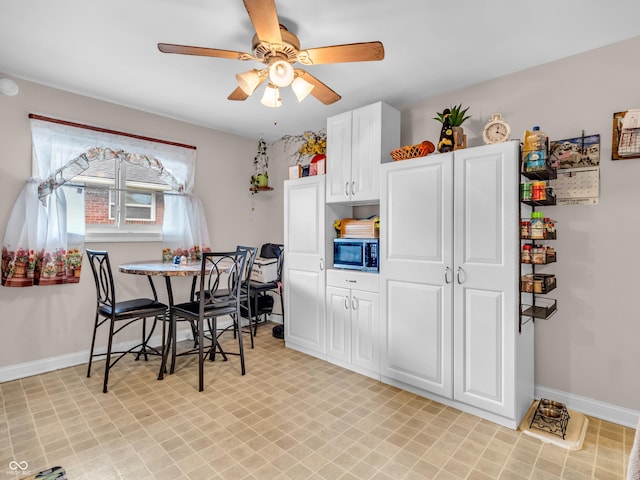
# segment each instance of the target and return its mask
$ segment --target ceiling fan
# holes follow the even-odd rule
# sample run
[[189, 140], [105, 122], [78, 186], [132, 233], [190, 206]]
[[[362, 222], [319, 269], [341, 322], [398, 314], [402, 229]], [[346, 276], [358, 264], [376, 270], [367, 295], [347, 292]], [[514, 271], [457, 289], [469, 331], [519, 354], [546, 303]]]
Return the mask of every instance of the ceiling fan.
[[304, 65], [314, 65], [346, 62], [377, 61], [384, 59], [384, 47], [380, 41], [337, 45], [301, 50], [299, 39], [280, 24], [274, 0], [242, 0], [255, 30], [252, 43], [253, 54], [228, 50], [162, 43], [158, 43], [158, 48], [161, 52], [242, 60], [255, 60], [267, 66], [259, 70], [254, 69], [235, 75], [239, 86], [228, 96], [229, 100], [245, 101], [264, 81], [269, 80], [268, 85], [262, 98], [262, 103], [268, 106], [277, 107], [281, 106], [280, 88], [291, 86], [298, 100], [302, 101], [309, 93], [323, 103], [328, 105], [340, 100], [341, 96], [305, 70], [292, 66], [297, 62]]

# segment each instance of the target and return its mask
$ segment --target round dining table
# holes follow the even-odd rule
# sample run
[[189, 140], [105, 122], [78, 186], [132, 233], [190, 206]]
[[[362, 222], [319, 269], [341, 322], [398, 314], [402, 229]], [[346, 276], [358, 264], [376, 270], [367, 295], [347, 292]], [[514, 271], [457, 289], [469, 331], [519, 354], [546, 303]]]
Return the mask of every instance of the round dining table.
[[119, 272], [130, 274], [145, 275], [149, 277], [158, 276], [164, 277], [166, 286], [169, 304], [170, 307], [174, 305], [173, 293], [171, 283], [171, 277], [191, 277], [199, 275], [201, 270], [201, 261], [178, 264], [167, 262], [150, 260], [148, 261], [138, 261], [119, 265]]
[[[201, 270], [201, 263], [200, 261], [177, 264], [170, 262], [165, 262], [158, 260], [151, 260], [147, 261], [138, 261], [119, 265], [119, 271], [126, 274], [143, 275], [147, 276], [151, 282], [152, 288], [154, 288], [152, 278], [159, 276], [164, 277], [166, 286], [169, 308], [174, 307], [174, 301], [171, 280], [174, 277], [194, 277], [200, 274]], [[172, 357], [171, 374], [175, 366], [175, 354], [176, 342], [175, 338], [176, 325], [171, 324], [168, 334], [165, 331], [165, 325], [163, 321], [163, 359], [158, 379], [163, 380], [167, 358], [170, 348], [173, 348], [174, 353]], [[193, 300], [195, 284], [192, 283], [191, 300]], [[192, 323], [192, 331], [195, 339], [197, 333]], [[165, 335], [170, 338], [165, 339]]]

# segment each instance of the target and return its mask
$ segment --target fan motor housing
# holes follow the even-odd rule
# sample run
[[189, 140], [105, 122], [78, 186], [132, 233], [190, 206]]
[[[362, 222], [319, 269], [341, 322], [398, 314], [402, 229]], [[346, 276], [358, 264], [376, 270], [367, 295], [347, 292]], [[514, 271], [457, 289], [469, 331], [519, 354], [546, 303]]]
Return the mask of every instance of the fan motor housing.
[[273, 43], [261, 42], [256, 33], [253, 37], [252, 44], [255, 58], [264, 63], [268, 63], [270, 57], [276, 54], [281, 54], [277, 56], [283, 56], [291, 63], [297, 61], [300, 48], [300, 43], [298, 37], [289, 31], [282, 25], [280, 25], [280, 31], [282, 39], [282, 43]]

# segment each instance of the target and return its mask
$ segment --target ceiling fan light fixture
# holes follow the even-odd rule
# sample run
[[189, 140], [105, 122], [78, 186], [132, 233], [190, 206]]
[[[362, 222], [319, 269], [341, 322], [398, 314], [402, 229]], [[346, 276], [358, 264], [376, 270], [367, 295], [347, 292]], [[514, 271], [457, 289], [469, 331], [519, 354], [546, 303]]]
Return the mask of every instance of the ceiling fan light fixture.
[[236, 79], [241, 90], [250, 97], [260, 83], [260, 75], [259, 70], [253, 69], [248, 71], [236, 74]]
[[280, 59], [273, 62], [269, 64], [269, 78], [271, 83], [278, 87], [285, 87], [290, 85], [294, 79], [294, 71], [293, 67], [289, 62], [285, 60]]
[[315, 86], [300, 77], [296, 77], [291, 84], [291, 87], [295, 94], [300, 103], [313, 89]]
[[261, 102], [265, 106], [274, 108], [282, 106], [282, 101], [280, 95], [279, 87], [271, 83], [269, 83], [264, 92]]

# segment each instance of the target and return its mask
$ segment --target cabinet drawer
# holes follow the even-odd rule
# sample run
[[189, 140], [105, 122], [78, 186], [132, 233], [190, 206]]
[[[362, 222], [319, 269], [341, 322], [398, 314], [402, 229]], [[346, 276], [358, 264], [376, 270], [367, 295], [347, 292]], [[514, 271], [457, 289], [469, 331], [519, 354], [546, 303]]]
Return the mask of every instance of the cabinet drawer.
[[326, 284], [332, 286], [368, 291], [374, 293], [379, 293], [379, 274], [375, 273], [334, 269], [328, 269], [326, 272]]

